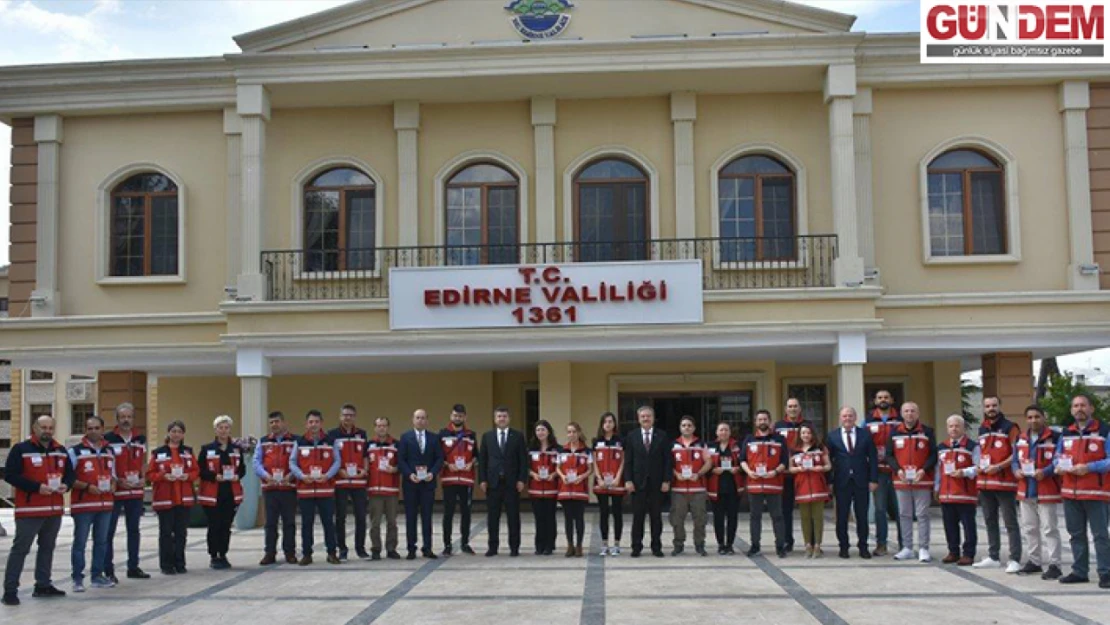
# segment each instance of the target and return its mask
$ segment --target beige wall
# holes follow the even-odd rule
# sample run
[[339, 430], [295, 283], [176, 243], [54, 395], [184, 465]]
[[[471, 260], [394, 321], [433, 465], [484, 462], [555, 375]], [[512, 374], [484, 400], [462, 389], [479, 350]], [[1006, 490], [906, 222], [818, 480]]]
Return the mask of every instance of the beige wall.
[[[875, 248], [884, 286], [889, 294], [932, 292], [1023, 291], [1067, 289], [1068, 237], [1064, 181], [1062, 122], [1057, 107], [1057, 89], [1053, 86], [928, 90], [876, 90], [872, 122]], [[928, 266], [922, 264], [922, 224], [919, 185], [919, 163], [926, 154], [942, 141], [965, 135], [983, 136], [1007, 148], [1018, 163], [1020, 222], [1022, 262], [1015, 264]]]
[[304, 219], [293, 214], [294, 180], [298, 174], [317, 161], [330, 158], [354, 157], [365, 162], [381, 177], [384, 188], [378, 192], [378, 210], [384, 210], [384, 241], [387, 246], [396, 245], [397, 219], [397, 151], [392, 107], [379, 106], [356, 108], [302, 109], [276, 109], [267, 127], [266, 180], [266, 205], [264, 209], [266, 234], [263, 250], [302, 249], [303, 241], [292, 241], [292, 228], [295, 219]]
[[[460, 2], [456, 0], [437, 2], [282, 48], [288, 51], [310, 51], [319, 46], [366, 45], [377, 47], [399, 44], [447, 43], [453, 45], [466, 45], [474, 41], [509, 40], [521, 37], [508, 23], [511, 14], [504, 10], [507, 0], [471, 0]], [[633, 35], [686, 34], [693, 36], [708, 36], [715, 32], [764, 31], [779, 33], [804, 32], [799, 28], [767, 22], [673, 0], [623, 0], [619, 2], [591, 2], [575, 3], [570, 24], [562, 39], [580, 37], [592, 40], [626, 39]]]
[[[226, 146], [220, 112], [66, 118], [65, 141], [61, 149], [58, 272], [64, 315], [118, 314], [122, 312], [185, 312], [214, 310], [223, 297], [226, 254], [225, 224]], [[121, 167], [140, 162], [156, 163], [180, 178], [185, 190], [186, 283], [169, 285], [97, 285], [96, 280], [97, 188]]]

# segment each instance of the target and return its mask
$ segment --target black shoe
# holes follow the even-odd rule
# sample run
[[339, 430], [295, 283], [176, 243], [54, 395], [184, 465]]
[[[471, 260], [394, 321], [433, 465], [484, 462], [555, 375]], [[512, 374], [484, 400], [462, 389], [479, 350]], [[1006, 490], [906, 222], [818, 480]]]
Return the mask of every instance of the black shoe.
[[794, 551], [794, 544], [795, 543], [791, 542], [790, 543], [786, 543], [785, 547], [785, 551], [789, 553]]
[[413, 549], [413, 551], [409, 551], [406, 560], [415, 560], [416, 558], [416, 553]]
[[17, 606], [21, 603], [16, 593], [4, 593], [0, 600], [0, 604], [11, 606]]
[[162, 568], [160, 572], [164, 575], [176, 575], [176, 570], [172, 568]]
[[376, 551], [374, 551], [373, 553], [372, 551], [371, 559], [375, 561], [381, 560], [381, 556], [380, 552]]
[[718, 555], [726, 555], [727, 553], [727, 548], [723, 546], [718, 546], [718, 547], [717, 551]]
[[630, 557], [635, 558], [637, 558], [641, 557], [642, 549], [635, 549], [635, 548], [630, 552]]
[[425, 558], [430, 559], [438, 559], [438, 556], [430, 549], [422, 550], [422, 554]]
[[338, 559], [341, 561], [348, 561], [348, 549], [344, 549], [340, 551], [339, 550]]
[[1110, 589], [1110, 574], [1100, 576], [1099, 588], [1104, 589]]
[[683, 553], [684, 551], [684, 547], [682, 546], [675, 546], [672, 551], [671, 556], [674, 557], [679, 555]]
[[510, 553], [510, 557], [518, 557], [520, 556], [518, 547], [517, 549], [511, 549]]
[[475, 555], [475, 551], [467, 544], [463, 544], [461, 547], [461, 551], [466, 554], [471, 555]]
[[212, 558], [210, 562], [210, 568], [217, 570], [223, 570], [231, 567], [230, 565], [225, 563], [221, 558]]
[[115, 584], [118, 585], [119, 581], [117, 577], [113, 572], [112, 574], [108, 574], [104, 576]]
[[776, 548], [776, 553], [777, 557], [782, 558], [786, 558], [787, 556], [787, 551], [785, 547], [777, 549]]
[[440, 554], [444, 556], [448, 557], [452, 555], [452, 549], [451, 545], [446, 545]]
[[859, 551], [860, 557], [866, 560], [872, 559], [872, 555], [867, 547], [861, 547]]
[[179, 566], [175, 566], [175, 570], [177, 574], [187, 574], [188, 572], [187, 568], [183, 565]]
[[657, 549], [659, 550], [653, 550], [652, 553], [653, 556], [658, 558], [662, 558], [666, 557], [662, 549]]
[[746, 553], [747, 556], [751, 557], [760, 554], [760, 547], [756, 545], [752, 545]]
[[1047, 581], [1052, 580], [1056, 580], [1062, 577], [1062, 572], [1058, 566], [1054, 565], [1050, 565], [1046, 571], [1041, 575], [1041, 579]]
[[36, 598], [58, 598], [67, 596], [65, 592], [51, 585], [47, 586], [35, 587], [33, 591], [32, 596]]
[[489, 558], [490, 557], [495, 557], [497, 554], [497, 550], [492, 548], [487, 550], [487, 552], [485, 552], [485, 557]]
[[[126, 576], [130, 579], [149, 579], [151, 576], [143, 571], [141, 568], [137, 568], [133, 569], [129, 569]], [[118, 579], [117, 581], [114, 575], [109, 578], [118, 584]]]
[[400, 554], [396, 551], [387, 551], [387, 558], [393, 560], [401, 560], [402, 558]]
[[1044, 572], [1043, 571], [1042, 567], [1031, 562], [1027, 562], [1018, 572], [1018, 574], [1025, 575], [1035, 574]]
[[1059, 583], [1066, 584], [1071, 584], [1088, 583], [1089, 579], [1086, 577], [1082, 577], [1073, 572], [1059, 579]]
[[708, 555], [704, 546], [705, 545], [696, 545], [695, 550], [699, 555], [704, 557]]
[[364, 550], [357, 550], [356, 553], [357, 557], [361, 559], [371, 559], [371, 555]]
[[850, 558], [849, 549], [845, 547], [839, 549], [839, 557], [843, 559], [848, 559]]
[[727, 555], [734, 555], [735, 553], [734, 547], [732, 545], [728, 545], [725, 549]]

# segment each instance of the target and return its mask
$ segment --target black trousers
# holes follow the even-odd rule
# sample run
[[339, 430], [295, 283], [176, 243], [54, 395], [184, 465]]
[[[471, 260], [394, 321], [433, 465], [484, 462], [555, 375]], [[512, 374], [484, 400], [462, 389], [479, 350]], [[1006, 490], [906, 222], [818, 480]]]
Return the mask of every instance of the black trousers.
[[265, 554], [276, 555], [279, 520], [281, 524], [282, 550], [287, 555], [296, 553], [296, 521], [297, 499], [296, 492], [292, 490], [283, 491], [273, 490], [264, 492], [265, 516]]
[[337, 488], [335, 497], [336, 503], [335, 520], [336, 536], [340, 555], [348, 552], [345, 527], [348, 507], [346, 502], [351, 501], [355, 517], [355, 547], [357, 554], [365, 553], [365, 547], [367, 534], [368, 492], [363, 488]]
[[637, 489], [632, 495], [633, 516], [632, 533], [632, 545], [633, 551], [641, 551], [643, 547], [645, 517], [650, 517], [651, 540], [650, 545], [653, 552], [662, 551], [662, 542], [661, 538], [663, 529], [662, 514], [662, 504], [664, 495], [660, 490], [659, 485], [654, 485], [643, 490]]
[[794, 543], [793, 531], [794, 523], [795, 499], [795, 491], [794, 476], [787, 474], [784, 478], [784, 486], [782, 494], [782, 514], [784, 530], [783, 538], [785, 547], [793, 547]]
[[784, 547], [784, 533], [782, 511], [781, 494], [749, 493], [750, 509], [750, 534], [751, 546], [759, 549], [762, 531], [762, 518], [763, 510], [766, 509], [772, 520], [772, 526], [775, 543], [776, 551]]
[[536, 524], [535, 545], [537, 553], [555, 549], [558, 530], [557, 525], [557, 499], [548, 499], [532, 498], [531, 503]]
[[472, 486], [456, 485], [443, 486], [444, 515], [443, 520], [443, 534], [444, 546], [452, 546], [453, 523], [456, 504], [460, 509], [460, 525], [461, 545], [469, 545], [470, 532], [472, 495], [473, 490]]
[[415, 484], [410, 481], [406, 480], [403, 487], [406, 522], [407, 549], [411, 552], [417, 551], [417, 519], [419, 515], [423, 542], [422, 549], [429, 552], [432, 548], [432, 539], [433, 527], [432, 518], [435, 490], [434, 485], [429, 483]]
[[562, 503], [564, 511], [564, 523], [568, 546], [582, 547], [584, 534], [584, 514], [586, 502], [577, 500], [564, 500]]
[[835, 488], [836, 510], [836, 533], [840, 549], [847, 549], [849, 545], [848, 523], [850, 511], [854, 510], [857, 528], [858, 548], [866, 548], [869, 532], [868, 513], [870, 494], [867, 482], [859, 483], [855, 481], [849, 481], [847, 485]]
[[735, 492], [721, 492], [717, 500], [712, 502], [713, 519], [715, 535], [718, 547], [733, 547], [737, 530], [739, 503], [739, 495]]
[[208, 553], [212, 558], [225, 557], [229, 549], [232, 525], [238, 507], [230, 496], [226, 498], [221, 496], [217, 500], [216, 506], [202, 508], [207, 518], [207, 541]]
[[[976, 504], [941, 504], [942, 516], [949, 554], [963, 555], [972, 558], [976, 555], [977, 543]], [[963, 541], [961, 546], [961, 525], [963, 532]]]
[[489, 550], [495, 551], [499, 548], [500, 542], [499, 530], [502, 511], [502, 506], [504, 506], [508, 521], [509, 546], [512, 551], [519, 551], [521, 539], [520, 494], [516, 489], [515, 484], [502, 478], [501, 483], [487, 493], [489, 544]]
[[185, 506], [177, 506], [157, 512], [159, 527], [159, 558], [160, 568], [164, 570], [185, 567], [185, 551], [190, 508]]
[[608, 541], [609, 537], [609, 518], [612, 518], [613, 529], [615, 541], [618, 545], [622, 537], [623, 523], [623, 495], [605, 495], [597, 495], [600, 513], [600, 528], [603, 541]]

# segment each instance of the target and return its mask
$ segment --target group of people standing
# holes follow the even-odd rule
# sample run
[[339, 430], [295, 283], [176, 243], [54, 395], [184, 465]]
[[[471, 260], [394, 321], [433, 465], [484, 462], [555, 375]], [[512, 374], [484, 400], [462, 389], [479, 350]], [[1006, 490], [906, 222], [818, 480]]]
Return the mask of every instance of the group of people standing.
[[[763, 512], [771, 517], [777, 556], [794, 551], [793, 512], [798, 508], [807, 558], [822, 558], [824, 507], [834, 498], [839, 557], [850, 558], [849, 521], [854, 513], [860, 557], [887, 556], [887, 515], [893, 512], [898, 529], [897, 560], [931, 561], [929, 503], [940, 503], [948, 550], [943, 562], [984, 568], [1001, 566], [1001, 519], [1009, 538], [1007, 573], [1032, 574], [1069, 584], [1089, 581], [1088, 527], [1093, 535], [1100, 588], [1110, 588], [1110, 538], [1107, 533], [1110, 498], [1110, 426], [1094, 420], [1091, 400], [1080, 394], [1071, 401], [1072, 424], [1058, 433], [1047, 427], [1043, 410], [1034, 404], [1025, 410], [1026, 432], [1003, 415], [997, 397], [984, 398], [984, 422], [973, 440], [960, 414], [946, 419], [946, 439], [939, 442], [913, 401], [895, 409], [889, 392], [880, 390], [862, 427], [854, 407], [839, 410], [839, 426], [823, 441], [818, 428], [804, 418], [797, 398], [787, 400], [784, 419], [774, 424], [769, 410], [756, 412], [754, 433], [737, 442], [728, 423], [718, 424], [713, 442], [697, 438], [694, 417], [684, 416], [676, 439], [657, 427], [651, 406], [637, 409], [638, 427], [622, 436], [614, 413], [603, 413], [591, 444], [577, 421], [567, 424], [561, 445], [550, 422], [538, 420], [530, 439], [511, 427], [508, 408], [494, 409], [494, 428], [479, 436], [467, 426], [466, 407], [455, 404], [447, 428], [431, 433], [425, 409], [414, 411], [411, 428], [395, 440], [387, 417], [375, 418], [373, 436], [356, 426], [357, 408], [343, 404], [338, 427], [326, 432], [319, 410], [306, 413], [304, 435], [293, 436], [281, 411], [268, 414], [269, 433], [255, 447], [251, 468], [261, 481], [266, 517], [262, 566], [277, 563], [279, 534], [286, 563], [313, 564], [315, 518], [322, 523], [328, 563], [339, 564], [349, 557], [345, 525], [349, 508], [355, 517], [354, 555], [369, 559], [400, 559], [397, 518], [403, 493], [408, 559], [438, 557], [432, 546], [432, 512], [437, 480], [443, 491], [443, 555], [454, 554], [454, 517], [459, 513], [459, 552], [471, 554], [470, 518], [475, 486], [485, 492], [488, 512], [487, 558], [499, 554], [502, 513], [507, 518], [509, 555], [519, 556], [521, 545], [520, 499], [527, 490], [536, 525], [535, 554], [551, 555], [556, 551], [558, 506], [562, 506], [568, 558], [584, 556], [585, 510], [591, 492], [598, 498], [603, 557], [621, 555], [625, 497], [632, 506], [631, 557], [642, 556], [646, 525], [650, 523], [650, 554], [663, 558], [662, 510], [669, 495], [674, 557], [685, 552], [687, 516], [693, 516], [693, 550], [706, 557], [707, 512], [712, 508], [718, 555], [733, 555], [740, 497], [746, 490], [751, 507], [749, 556], [760, 554]], [[88, 536], [93, 538], [90, 586], [107, 589], [116, 585], [113, 540], [120, 516], [127, 522], [127, 578], [150, 578], [139, 566], [139, 528], [145, 484], [150, 481], [159, 525], [159, 564], [163, 575], [186, 574], [185, 543], [191, 506], [201, 504], [208, 521], [207, 540], [211, 569], [227, 569], [231, 524], [243, 499], [244, 451], [231, 437], [232, 419], [222, 415], [213, 422], [215, 438], [196, 453], [184, 443], [185, 424], [170, 422], [165, 442], [147, 456], [145, 438], [134, 429], [134, 407], [124, 403], [116, 409], [117, 427], [107, 434], [101, 417], [89, 417], [82, 441], [67, 450], [53, 440], [54, 421], [45, 415], [34, 420], [32, 437], [11, 448], [5, 477], [16, 489], [16, 532], [5, 570], [3, 604], [18, 605], [19, 578], [33, 542], [38, 541], [34, 597], [65, 596], [51, 581], [52, 558], [68, 491], [74, 524], [72, 574], [74, 591], [83, 592]], [[1062, 504], [1075, 562], [1066, 577], [1060, 569], [1059, 508]], [[988, 556], [977, 562], [976, 512], [981, 506], [988, 533]], [[868, 515], [873, 500], [877, 542], [874, 552], [868, 550]], [[295, 517], [301, 516], [301, 558], [296, 556]], [[1029, 556], [1021, 563], [1023, 536]], [[918, 524], [916, 555], [912, 529]]]

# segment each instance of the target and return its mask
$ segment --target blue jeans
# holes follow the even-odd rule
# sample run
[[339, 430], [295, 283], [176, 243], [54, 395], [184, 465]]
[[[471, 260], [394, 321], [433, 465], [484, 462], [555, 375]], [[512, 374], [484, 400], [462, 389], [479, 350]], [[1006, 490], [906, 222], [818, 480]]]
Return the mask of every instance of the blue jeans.
[[112, 513], [104, 510], [104, 512], [90, 512], [73, 515], [74, 525], [74, 538], [71, 550], [72, 580], [77, 581], [83, 581], [86, 564], [86, 546], [91, 529], [93, 538], [93, 552], [91, 572], [93, 578], [103, 575], [105, 571], [106, 555], [108, 547], [109, 530]]
[[1108, 536], [1108, 512], [1110, 512], [1110, 504], [1104, 501], [1093, 501], [1064, 499], [1064, 507], [1066, 528], [1070, 536], [1070, 545], [1073, 553], [1074, 561], [1072, 568], [1073, 573], [1083, 578], [1088, 578], [1090, 565], [1089, 543], [1087, 533], [1088, 525], [1093, 536], [1096, 558], [1096, 569], [1100, 577], [1110, 575], [1110, 536]]
[[143, 501], [139, 499], [116, 501], [111, 515], [106, 556], [104, 562], [104, 574], [109, 575], [115, 575], [114, 560], [114, 542], [118, 521], [121, 514], [125, 516], [128, 549], [127, 570], [131, 571], [139, 568], [140, 536], [140, 522], [143, 512]]
[[326, 498], [303, 498], [298, 500], [301, 515], [302, 527], [302, 553], [306, 556], [312, 555], [314, 543], [314, 517], [319, 514], [323, 526], [326, 549], [329, 555], [336, 553], [337, 545], [335, 526], [335, 498], [328, 497]]

